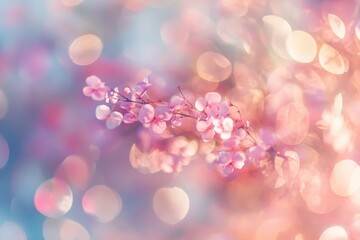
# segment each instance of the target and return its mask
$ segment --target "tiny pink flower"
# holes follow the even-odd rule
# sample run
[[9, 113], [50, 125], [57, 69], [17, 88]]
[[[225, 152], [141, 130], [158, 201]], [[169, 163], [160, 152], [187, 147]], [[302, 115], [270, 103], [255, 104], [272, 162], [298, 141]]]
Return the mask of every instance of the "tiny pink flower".
[[145, 124], [150, 123], [153, 119], [155, 115], [155, 111], [153, 106], [150, 104], [146, 104], [142, 106], [139, 112], [138, 119], [141, 123]]
[[172, 114], [173, 115], [171, 110], [170, 107], [165, 105], [166, 106], [160, 106], [155, 109], [155, 117], [163, 120], [166, 121], [170, 120], [172, 118]]
[[212, 140], [214, 138], [215, 134], [215, 132], [212, 125], [209, 121], [198, 121], [196, 125], [197, 130], [202, 134], [202, 139], [204, 142], [208, 142]]
[[195, 103], [195, 108], [199, 111], [204, 111], [204, 110], [207, 105], [207, 101], [204, 99], [206, 98], [200, 97], [198, 98], [197, 99]]
[[245, 164], [246, 156], [243, 152], [237, 151], [220, 151], [218, 155], [218, 160], [217, 158], [216, 163], [222, 172], [223, 174], [228, 175], [234, 171], [234, 169], [242, 169]]
[[153, 132], [157, 134], [160, 134], [164, 132], [166, 128], [166, 121], [169, 121], [172, 117], [173, 115], [171, 110], [169, 106], [163, 105], [165, 106], [160, 106], [156, 108], [154, 112], [154, 116], [150, 123], [150, 127]]
[[215, 131], [214, 130], [210, 128], [211, 129], [208, 129], [204, 132], [202, 134], [202, 138], [204, 142], [208, 142], [212, 140], [213, 139], [215, 135]]
[[242, 142], [247, 139], [247, 133], [244, 129], [240, 128], [241, 129], [237, 129], [233, 130], [231, 137], [229, 139], [225, 139], [223, 142], [223, 146], [229, 149], [238, 149]]
[[120, 112], [114, 111], [112, 112], [111, 112], [110, 116], [107, 118], [105, 123], [107, 128], [109, 129], [113, 129], [119, 126], [121, 123], [123, 119], [123, 115]]
[[230, 138], [233, 130], [234, 122], [233, 124], [233, 119], [229, 117], [225, 117], [227, 118], [217, 119], [216, 118], [213, 122], [214, 127], [214, 131], [219, 134], [221, 138], [225, 140]]
[[101, 120], [105, 120], [105, 124], [108, 129], [113, 129], [119, 126], [121, 123], [123, 119], [123, 115], [119, 112], [115, 111], [112, 112], [108, 106], [104, 105], [99, 105], [96, 109], [95, 114], [97, 119]]
[[223, 167], [228, 165], [231, 164], [235, 167], [239, 169], [244, 165], [245, 159], [245, 154], [241, 152], [235, 151], [221, 151], [218, 156], [218, 158], [216, 162], [219, 165]]
[[134, 92], [138, 97], [142, 97], [146, 92], [151, 85], [149, 82], [148, 78], [145, 78], [144, 80], [136, 84], [136, 85], [133, 90]]
[[154, 133], [159, 134], [163, 133], [164, 132], [166, 128], [166, 124], [165, 120], [167, 120], [171, 119], [171, 112], [166, 106], [162, 106], [158, 107], [155, 110], [154, 107], [150, 104], [146, 104], [141, 107], [141, 108], [138, 115], [138, 120], [143, 124], [150, 127], [150, 128]]
[[105, 83], [100, 80], [97, 76], [92, 75], [87, 78], [86, 81], [87, 87], [86, 85], [83, 89], [83, 94], [88, 97], [90, 97], [94, 100], [97, 101], [101, 101], [105, 99], [106, 95], [106, 93], [110, 90], [106, 85], [105, 87]]
[[230, 109], [228, 102], [221, 102], [221, 94], [214, 92], [208, 92], [204, 98], [200, 97], [196, 100], [195, 104], [195, 108], [199, 111], [204, 113], [201, 120], [199, 120], [196, 126], [197, 130], [202, 134], [202, 139], [206, 142], [211, 141], [217, 132], [221, 139], [225, 140], [230, 138], [232, 134], [234, 126], [233, 118], [229, 117]]
[[220, 103], [221, 101], [221, 96], [219, 93], [215, 92], [210, 92], [205, 95], [205, 98], [201, 97], [198, 98], [195, 103], [195, 108], [200, 111], [204, 111], [207, 106], [210, 105], [215, 105]]

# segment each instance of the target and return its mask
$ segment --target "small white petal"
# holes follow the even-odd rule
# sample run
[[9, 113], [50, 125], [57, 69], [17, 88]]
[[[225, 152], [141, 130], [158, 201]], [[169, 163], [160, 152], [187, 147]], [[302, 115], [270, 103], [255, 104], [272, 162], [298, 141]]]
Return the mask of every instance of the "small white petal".
[[233, 129], [233, 119], [228, 117], [224, 119], [222, 123], [224, 130], [224, 131], [231, 132]]
[[155, 133], [157, 134], [161, 134], [165, 131], [166, 127], [166, 125], [165, 121], [161, 120], [156, 120], [152, 122], [150, 126], [151, 126], [151, 130]]
[[93, 75], [86, 78], [86, 84], [91, 87], [95, 87], [99, 85], [101, 82], [101, 81], [97, 76]]
[[195, 108], [199, 111], [203, 111], [205, 108], [207, 104], [206, 100], [204, 98], [200, 97], [196, 100], [195, 104]]
[[149, 104], [146, 104], [142, 106], [139, 112], [138, 117], [139, 121], [144, 124], [149, 123], [153, 120], [154, 116], [154, 108], [153, 106]]
[[105, 123], [107, 128], [109, 129], [113, 129], [119, 126], [121, 123], [123, 119], [123, 115], [119, 112], [113, 111], [115, 112], [112, 112], [108, 118]]
[[212, 105], [210, 104], [216, 104], [221, 102], [221, 95], [219, 93], [215, 92], [208, 92], [205, 96], [205, 98], [208, 103], [208, 104]]
[[207, 130], [209, 126], [206, 121], [200, 121], [196, 124], [196, 128], [199, 132], [203, 132]]
[[108, 106], [104, 105], [100, 105], [98, 106], [97, 107], [95, 113], [97, 119], [102, 120], [104, 120], [108, 118], [111, 112], [110, 108]]

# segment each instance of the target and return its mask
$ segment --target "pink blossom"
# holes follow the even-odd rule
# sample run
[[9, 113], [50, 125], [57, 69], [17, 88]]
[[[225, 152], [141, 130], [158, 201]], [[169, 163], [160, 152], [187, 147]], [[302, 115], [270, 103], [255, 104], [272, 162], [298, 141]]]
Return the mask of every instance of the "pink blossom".
[[221, 96], [219, 93], [215, 92], [210, 92], [205, 95], [205, 98], [201, 97], [198, 98], [195, 103], [195, 108], [200, 111], [204, 111], [206, 107], [210, 105], [210, 106], [215, 105], [221, 102]]
[[198, 98], [195, 103], [195, 108], [199, 111], [204, 113], [205, 119], [199, 120], [196, 126], [197, 130], [202, 134], [203, 141], [208, 142], [212, 140], [215, 135], [215, 133], [219, 134], [221, 139], [229, 139], [231, 136], [234, 127], [234, 123], [233, 119], [229, 117], [230, 109], [228, 102], [221, 102], [221, 95], [215, 92], [210, 92], [205, 95], [205, 98], [201, 97]]
[[138, 120], [145, 125], [149, 125], [149, 126], [154, 133], [160, 134], [164, 132], [166, 128], [166, 121], [169, 121], [172, 117], [172, 112], [169, 106], [163, 105], [165, 106], [160, 106], [155, 109], [151, 104], [144, 104], [139, 111]]
[[96, 109], [96, 110], [95, 114], [97, 119], [101, 120], [105, 120], [105, 124], [108, 129], [113, 129], [119, 126], [121, 123], [123, 119], [123, 115], [119, 112], [115, 111], [111, 111], [109, 107], [105, 105], [99, 105]]
[[212, 125], [209, 121], [199, 121], [198, 123], [197, 121], [196, 127], [199, 132], [202, 133], [202, 139], [204, 142], [208, 142], [212, 140], [215, 135], [215, 132]]
[[161, 119], [165, 121], [167, 121], [171, 119], [173, 114], [172, 113], [172, 112], [169, 106], [165, 105], [164, 106], [160, 106], [155, 109], [155, 117]]
[[223, 145], [225, 148], [232, 149], [239, 149], [239, 146], [244, 145], [243, 141], [247, 140], [247, 133], [244, 129], [240, 128], [241, 129], [235, 129], [232, 133], [231, 137], [230, 138], [223, 141]]
[[241, 169], [245, 165], [246, 157], [245, 153], [241, 151], [231, 150], [229, 151], [222, 151], [218, 153], [217, 160], [215, 160], [215, 164], [217, 164], [218, 169], [223, 175], [227, 176], [231, 174], [235, 169]]
[[166, 127], [166, 122], [160, 119], [153, 118], [155, 119], [151, 122], [150, 127], [153, 132], [157, 134], [161, 134], [165, 131]]
[[105, 87], [105, 83], [100, 80], [97, 76], [92, 75], [87, 78], [86, 81], [87, 87], [86, 85], [83, 89], [83, 94], [88, 97], [90, 97], [94, 100], [97, 101], [101, 101], [105, 99], [106, 95], [106, 94], [109, 90], [109, 89], [106, 85]]
[[224, 167], [228, 166], [230, 164], [234, 166], [234, 168], [239, 169], [241, 169], [245, 164], [246, 156], [244, 152], [238, 151], [221, 151], [219, 154], [218, 160], [216, 162], [219, 166]]
[[[133, 88], [125, 87], [120, 95], [118, 87], [108, 93], [108, 88], [96, 76], [91, 76], [86, 81], [88, 85], [84, 89], [84, 94], [100, 100], [99, 96], [103, 94], [102, 98], [107, 102], [118, 105], [127, 112], [123, 114], [116, 111], [112, 111], [109, 106], [101, 105], [96, 108], [96, 118], [100, 120], [104, 120], [107, 128], [114, 129], [122, 123], [133, 123], [138, 121], [153, 132], [157, 134], [162, 134], [169, 123], [174, 127], [180, 126], [183, 118], [188, 117], [196, 119], [196, 128], [204, 142], [209, 142], [217, 135], [220, 140], [222, 145], [209, 154], [214, 156], [213, 164], [214, 162], [222, 174], [227, 175], [231, 174], [236, 169], [241, 169], [244, 165], [247, 159], [254, 161], [255, 160], [263, 157], [266, 152], [266, 148], [250, 141], [250, 145], [244, 141], [249, 139], [249, 133], [242, 126], [238, 126], [230, 113], [230, 106], [228, 102], [224, 101], [219, 93], [215, 92], [209, 92], [203, 97], [199, 97], [193, 106], [184, 96], [173, 96], [169, 103], [162, 101], [156, 102], [152, 102], [150, 98], [144, 99], [142, 98], [151, 85], [146, 79], [139, 83]], [[178, 138], [168, 145], [168, 154], [159, 150], [157, 156], [162, 158], [161, 169], [166, 172], [180, 171], [184, 165], [188, 164], [191, 158], [197, 152], [197, 143], [193, 141], [192, 148], [190, 142], [183, 138]], [[244, 146], [248, 146], [248, 150], [244, 151]]]
[[153, 121], [152, 121], [150, 126], [153, 132], [160, 134], [164, 132], [166, 128], [166, 121], [169, 121], [172, 117], [172, 112], [169, 106], [160, 106], [155, 109], [155, 115]]
[[214, 128], [214, 131], [219, 134], [222, 139], [229, 139], [231, 136], [233, 130], [233, 126], [234, 124], [232, 118], [228, 117], [224, 118], [216, 119], [213, 121]]
[[172, 128], [179, 127], [182, 125], [182, 119], [183, 117], [181, 115], [177, 114], [185, 105], [185, 99], [179, 96], [175, 95], [170, 99], [169, 106], [170, 110], [173, 112], [171, 120], [170, 120]]

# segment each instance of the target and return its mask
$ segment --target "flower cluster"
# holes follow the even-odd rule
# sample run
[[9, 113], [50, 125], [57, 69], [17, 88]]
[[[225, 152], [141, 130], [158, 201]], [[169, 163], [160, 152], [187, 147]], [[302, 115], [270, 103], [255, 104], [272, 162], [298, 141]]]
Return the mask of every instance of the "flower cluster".
[[[97, 119], [105, 121], [105, 124], [108, 129], [114, 129], [123, 123], [128, 124], [138, 122], [155, 134], [160, 135], [172, 129], [181, 127], [184, 119], [189, 118], [193, 120], [194, 124], [195, 136], [199, 137], [204, 144], [211, 142], [215, 143], [213, 148], [207, 157], [209, 161], [215, 164], [216, 168], [225, 175], [228, 175], [236, 169], [241, 169], [247, 161], [254, 163], [258, 160], [267, 160], [267, 150], [271, 147], [264, 147], [252, 136], [248, 122], [243, 121], [239, 109], [228, 101], [224, 100], [220, 94], [216, 92], [209, 92], [203, 97], [198, 97], [194, 104], [187, 99], [179, 87], [179, 94], [172, 96], [168, 102], [164, 101], [153, 101], [148, 94], [148, 89], [152, 86], [147, 77], [133, 87], [124, 86], [121, 92], [118, 87], [111, 89], [96, 76], [91, 76], [86, 79], [87, 86], [84, 87], [83, 91], [85, 95], [97, 101], [105, 101], [108, 105], [102, 104], [97, 107], [95, 113]], [[171, 163], [164, 163], [170, 159], [167, 157], [165, 162], [159, 165], [163, 166], [168, 165], [163, 171], [168, 172], [177, 171], [182, 168], [176, 167]], [[173, 146], [172, 149], [173, 155], [181, 156], [181, 154], [175, 151]], [[186, 162], [191, 161], [187, 156]], [[176, 158], [172, 157], [170, 162]]]

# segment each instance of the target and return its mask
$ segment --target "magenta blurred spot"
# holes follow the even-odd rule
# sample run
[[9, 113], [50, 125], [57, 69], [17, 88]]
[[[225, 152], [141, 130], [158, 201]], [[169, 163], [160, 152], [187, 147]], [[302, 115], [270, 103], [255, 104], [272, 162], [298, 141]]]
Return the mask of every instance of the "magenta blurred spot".
[[81, 156], [75, 155], [69, 155], [65, 159], [60, 165], [57, 170], [55, 175], [56, 177], [65, 181], [74, 189], [84, 189], [88, 184], [91, 178], [91, 175], [93, 171], [95, 166], [94, 166], [93, 162], [89, 161]]
[[44, 182], [40, 185], [36, 191], [34, 199], [34, 203], [37, 210], [42, 214], [48, 217], [53, 218], [59, 217], [64, 215], [71, 209], [73, 201], [73, 197], [72, 192], [69, 186], [64, 182], [58, 179], [53, 178]]

